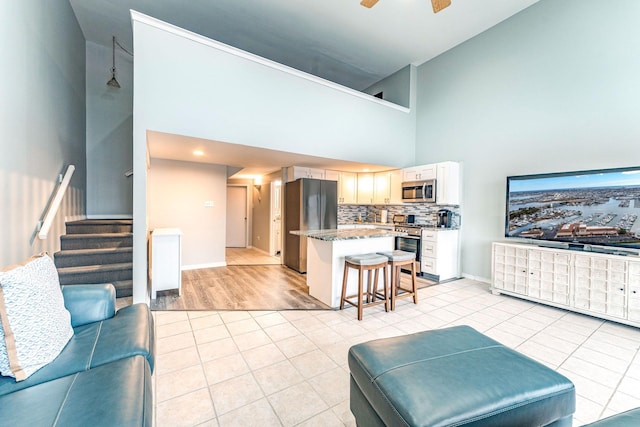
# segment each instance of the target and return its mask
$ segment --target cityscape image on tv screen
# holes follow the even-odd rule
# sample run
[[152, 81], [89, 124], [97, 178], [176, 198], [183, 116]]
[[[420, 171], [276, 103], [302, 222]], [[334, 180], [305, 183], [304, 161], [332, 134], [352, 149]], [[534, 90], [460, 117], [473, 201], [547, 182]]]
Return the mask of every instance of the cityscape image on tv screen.
[[556, 174], [517, 176], [507, 178], [507, 214], [505, 236], [606, 246], [640, 248], [640, 222], [637, 218], [640, 214], [640, 168], [632, 168]]

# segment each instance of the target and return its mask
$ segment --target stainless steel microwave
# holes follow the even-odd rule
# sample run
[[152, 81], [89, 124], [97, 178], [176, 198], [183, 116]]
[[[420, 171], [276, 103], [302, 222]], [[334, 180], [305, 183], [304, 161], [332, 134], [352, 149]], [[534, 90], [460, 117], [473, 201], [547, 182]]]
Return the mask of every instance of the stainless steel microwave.
[[435, 179], [428, 180], [407, 182], [402, 182], [402, 202], [435, 202], [436, 192], [436, 183]]

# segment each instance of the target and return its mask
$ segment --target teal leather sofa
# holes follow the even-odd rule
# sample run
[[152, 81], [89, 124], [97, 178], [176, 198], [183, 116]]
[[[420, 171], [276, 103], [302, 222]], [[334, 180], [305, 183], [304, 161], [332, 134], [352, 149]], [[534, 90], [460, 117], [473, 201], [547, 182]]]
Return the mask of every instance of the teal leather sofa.
[[115, 289], [111, 284], [99, 285], [71, 285], [62, 287], [65, 305], [70, 312], [74, 335], [56, 359], [23, 381], [17, 382], [11, 377], [0, 376], [0, 424], [16, 426], [151, 426], [153, 409], [151, 376], [154, 368], [155, 341], [152, 315], [147, 305], [138, 303], [115, 311]]

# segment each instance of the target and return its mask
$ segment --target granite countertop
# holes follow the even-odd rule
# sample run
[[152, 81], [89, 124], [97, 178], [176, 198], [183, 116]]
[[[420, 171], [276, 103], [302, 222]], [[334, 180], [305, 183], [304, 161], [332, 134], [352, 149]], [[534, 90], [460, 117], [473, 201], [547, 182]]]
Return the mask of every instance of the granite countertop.
[[325, 241], [335, 241], [360, 239], [377, 238], [388, 237], [405, 236], [405, 233], [382, 229], [372, 229], [363, 228], [359, 229], [338, 229], [316, 230], [297, 230], [289, 232], [292, 234], [298, 235]]

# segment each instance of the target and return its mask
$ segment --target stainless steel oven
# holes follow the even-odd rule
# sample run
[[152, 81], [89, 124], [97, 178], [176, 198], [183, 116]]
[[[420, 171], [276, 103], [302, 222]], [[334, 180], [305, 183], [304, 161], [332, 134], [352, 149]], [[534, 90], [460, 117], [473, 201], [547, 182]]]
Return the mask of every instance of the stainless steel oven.
[[[396, 225], [394, 230], [406, 233], [408, 234], [405, 236], [396, 236], [395, 247], [396, 249], [414, 253], [416, 254], [416, 273], [422, 277], [421, 266], [421, 257], [422, 241], [421, 237], [422, 233], [422, 228], [418, 226], [406, 225]], [[402, 271], [410, 271], [404, 269]]]
[[402, 202], [435, 202], [436, 192], [436, 182], [433, 178], [432, 180], [405, 182], [402, 183]]

